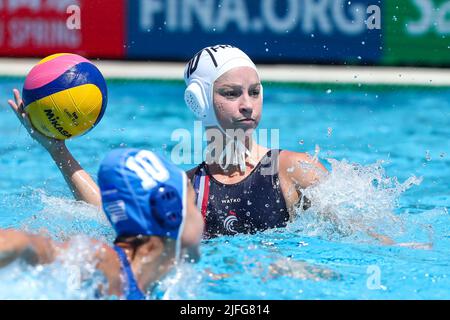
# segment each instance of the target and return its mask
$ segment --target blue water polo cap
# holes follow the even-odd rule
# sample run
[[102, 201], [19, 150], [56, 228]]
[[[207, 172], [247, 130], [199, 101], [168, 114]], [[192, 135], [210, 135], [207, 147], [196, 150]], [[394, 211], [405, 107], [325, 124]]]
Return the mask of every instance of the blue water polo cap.
[[187, 180], [185, 173], [159, 155], [148, 150], [132, 149], [117, 149], [108, 153], [102, 162], [98, 174], [98, 182], [101, 192], [102, 202], [104, 211], [118, 236], [153, 235], [178, 239], [182, 231], [183, 222], [185, 215], [186, 186]]

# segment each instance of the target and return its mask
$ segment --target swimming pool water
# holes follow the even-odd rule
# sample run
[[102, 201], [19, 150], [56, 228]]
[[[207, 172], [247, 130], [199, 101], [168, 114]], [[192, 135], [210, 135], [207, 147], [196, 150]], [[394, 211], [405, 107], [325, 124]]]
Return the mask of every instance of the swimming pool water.
[[[172, 299], [450, 299], [450, 221], [448, 211], [450, 207], [450, 89], [367, 87], [363, 86], [339, 87], [266, 84], [263, 117], [259, 128], [280, 129], [280, 148], [313, 154], [320, 148], [319, 159], [329, 169], [333, 168], [326, 158], [336, 159], [328, 186], [337, 192], [337, 196], [328, 201], [346, 200], [338, 205], [343, 223], [349, 225], [355, 222], [379, 224], [370, 226], [383, 231], [402, 242], [433, 242], [431, 251], [382, 245], [355, 231], [347, 236], [334, 234], [317, 220], [300, 219], [285, 229], [270, 230], [259, 234], [217, 238], [203, 242], [200, 264], [181, 266], [160, 285], [160, 296]], [[44, 149], [31, 140], [7, 105], [13, 87], [21, 88], [21, 79], [0, 77], [0, 228], [14, 227], [34, 231], [44, 230], [58, 240], [79, 234], [86, 234], [104, 240], [112, 240], [113, 232], [101, 214], [88, 205], [74, 201], [61, 175]], [[68, 142], [69, 148], [85, 169], [95, 177], [99, 162], [109, 149], [121, 146], [147, 148], [169, 155], [176, 142], [170, 141], [171, 133], [178, 128], [194, 129], [193, 117], [183, 103], [184, 84], [177, 82], [134, 81], [109, 81], [109, 104], [104, 117], [97, 127], [86, 135]], [[92, 298], [91, 286], [75, 290], [62, 281], [70, 275], [70, 269], [60, 262], [53, 265], [50, 271], [14, 264], [0, 271], [0, 298]], [[81, 253], [66, 259], [75, 265], [84, 259]], [[403, 190], [401, 184], [412, 176], [416, 183]], [[373, 189], [367, 181], [390, 184]], [[324, 190], [315, 190], [320, 198], [325, 198]], [[380, 161], [380, 167], [369, 169], [376, 161]], [[182, 165], [186, 170], [194, 165]]]

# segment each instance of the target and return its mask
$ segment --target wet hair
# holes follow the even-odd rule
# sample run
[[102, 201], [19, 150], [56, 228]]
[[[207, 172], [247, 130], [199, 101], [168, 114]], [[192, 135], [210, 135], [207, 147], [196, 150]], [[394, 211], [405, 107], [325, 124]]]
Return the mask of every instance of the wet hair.
[[143, 235], [138, 235], [128, 236], [122, 235], [117, 237], [114, 241], [115, 245], [119, 243], [124, 243], [131, 247], [132, 251], [133, 249], [132, 259], [134, 259], [137, 249], [144, 244], [148, 242], [148, 240], [153, 236]]
[[121, 243], [125, 243], [129, 245], [134, 248], [136, 248], [147, 242], [152, 236], [144, 235], [136, 235], [130, 236], [122, 235], [117, 237], [114, 241], [114, 244]]
[[168, 244], [166, 243], [172, 240], [172, 239], [166, 237], [162, 237], [150, 235], [139, 235], [127, 236], [121, 235], [123, 236], [119, 236], [114, 240], [114, 244], [122, 243], [126, 244], [131, 247], [132, 251], [133, 249], [132, 259], [134, 259], [136, 253], [138, 248], [146, 243], [153, 237], [157, 237], [161, 239], [165, 246]]

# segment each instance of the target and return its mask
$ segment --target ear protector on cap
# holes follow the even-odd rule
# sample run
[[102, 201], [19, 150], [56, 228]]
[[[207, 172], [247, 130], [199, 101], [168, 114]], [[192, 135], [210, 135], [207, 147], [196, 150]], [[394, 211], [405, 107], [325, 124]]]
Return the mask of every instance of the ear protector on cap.
[[202, 120], [206, 118], [208, 111], [208, 107], [207, 96], [203, 85], [198, 79], [193, 79], [185, 91], [184, 97], [186, 105], [187, 105], [198, 119]]
[[169, 185], [162, 185], [158, 187], [153, 189], [150, 195], [149, 202], [150, 208], [153, 215], [161, 226], [166, 229], [171, 230], [178, 228], [181, 223], [182, 219], [182, 200], [176, 189]]

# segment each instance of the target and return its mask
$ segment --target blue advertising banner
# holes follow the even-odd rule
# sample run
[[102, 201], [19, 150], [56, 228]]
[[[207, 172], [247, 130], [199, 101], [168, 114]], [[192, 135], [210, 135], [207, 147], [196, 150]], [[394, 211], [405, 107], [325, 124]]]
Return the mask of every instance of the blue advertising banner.
[[257, 62], [268, 62], [352, 63], [361, 64], [378, 62], [382, 56], [381, 13], [383, 1], [377, 0], [128, 0], [127, 45], [126, 56], [132, 59], [165, 59], [186, 60], [205, 46], [220, 44], [229, 44], [239, 47], [249, 54]]

